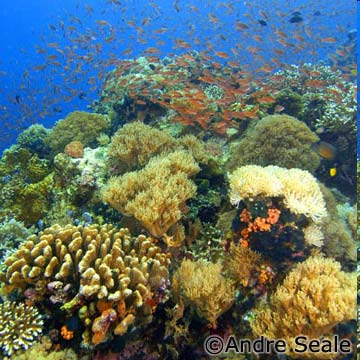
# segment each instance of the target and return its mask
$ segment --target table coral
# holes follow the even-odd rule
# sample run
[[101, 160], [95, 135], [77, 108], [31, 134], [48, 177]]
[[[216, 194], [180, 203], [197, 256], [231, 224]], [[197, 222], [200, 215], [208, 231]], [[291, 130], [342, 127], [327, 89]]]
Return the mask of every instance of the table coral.
[[325, 359], [334, 358], [337, 354], [307, 352], [294, 354], [293, 350], [295, 345], [294, 340], [297, 335], [305, 335], [309, 339], [319, 339], [324, 338], [333, 341], [333, 328], [340, 323], [356, 319], [356, 273], [346, 273], [340, 270], [340, 263], [333, 260], [320, 257], [311, 257], [304, 262], [296, 266], [287, 276], [283, 282], [270, 297], [268, 304], [260, 305], [255, 313], [255, 320], [251, 322], [252, 329], [256, 336], [262, 335], [270, 339], [284, 339], [288, 345], [288, 356], [298, 358], [316, 358]]
[[12, 358], [13, 355], [20, 350], [25, 350], [32, 346], [36, 339], [41, 335], [43, 322], [42, 317], [34, 306], [28, 306], [23, 303], [10, 302], [8, 301], [0, 304], [0, 345], [4, 354]]
[[[161, 301], [161, 294], [166, 288], [168, 280], [168, 266], [170, 262], [168, 255], [155, 245], [154, 240], [141, 235], [133, 239], [126, 228], [118, 230], [111, 225], [91, 225], [86, 227], [69, 225], [63, 228], [55, 225], [44, 230], [39, 236], [33, 235], [14, 253], [5, 259], [6, 270], [0, 274], [0, 278], [4, 283], [4, 291], [9, 292], [16, 289], [21, 295], [32, 290], [34, 300], [39, 301], [49, 299], [56, 294], [57, 289], [67, 288], [72, 297], [61, 308], [72, 317], [79, 307], [79, 315], [85, 326], [84, 343], [90, 343], [92, 329], [95, 336], [94, 345], [107, 340], [114, 333], [121, 333], [113, 329], [122, 324], [125, 334], [129, 321], [129, 315], [133, 316], [137, 323], [149, 321], [157, 303]], [[100, 324], [98, 317], [103, 319], [105, 315], [104, 311], [112, 311], [111, 321], [102, 321], [103, 326], [94, 326]], [[95, 334], [100, 332], [99, 327], [104, 331], [100, 334]], [[106, 306], [100, 305], [105, 301]], [[57, 285], [53, 286], [55, 280]], [[127, 327], [124, 321], [128, 322]]]
[[188, 260], [183, 260], [180, 267], [175, 273], [173, 277], [173, 290], [175, 298], [178, 302], [192, 307], [200, 317], [206, 319], [214, 327], [216, 327], [217, 318], [229, 309], [235, 300], [235, 293], [232, 281], [226, 278], [222, 274], [222, 265], [211, 263], [201, 260], [195, 262]]
[[158, 237], [162, 236], [175, 224], [181, 219], [186, 201], [195, 195], [196, 191], [196, 185], [188, 178], [199, 172], [200, 168], [189, 153], [184, 151], [176, 151], [165, 156], [155, 157], [140, 171], [127, 173], [123, 176], [111, 178], [103, 190], [103, 199], [118, 211], [127, 216], [133, 216], [154, 236]]

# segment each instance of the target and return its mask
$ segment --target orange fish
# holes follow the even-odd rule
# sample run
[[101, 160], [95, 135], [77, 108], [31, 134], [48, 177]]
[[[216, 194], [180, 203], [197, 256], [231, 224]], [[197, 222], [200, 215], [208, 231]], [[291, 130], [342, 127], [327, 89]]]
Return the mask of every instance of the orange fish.
[[312, 149], [316, 152], [323, 158], [327, 160], [332, 160], [335, 158], [337, 150], [334, 146], [324, 141], [319, 141], [319, 142], [312, 145]]
[[335, 38], [331, 37], [328, 37], [320, 39], [321, 42], [326, 43], [335, 43], [337, 40]]

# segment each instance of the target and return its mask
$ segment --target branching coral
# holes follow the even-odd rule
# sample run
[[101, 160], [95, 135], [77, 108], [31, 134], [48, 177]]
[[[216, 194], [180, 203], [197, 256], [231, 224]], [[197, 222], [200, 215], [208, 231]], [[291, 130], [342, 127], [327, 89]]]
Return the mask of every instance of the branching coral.
[[118, 211], [127, 216], [134, 216], [153, 235], [158, 237], [164, 235], [169, 229], [173, 225], [179, 221], [182, 216], [186, 201], [195, 195], [196, 186], [188, 177], [196, 174], [200, 169], [190, 154], [184, 151], [177, 151], [163, 157], [156, 157], [150, 161], [145, 168], [137, 172], [129, 172], [122, 176], [110, 179], [108, 183], [103, 190], [103, 199]]
[[45, 141], [50, 146], [54, 153], [63, 152], [66, 145], [72, 141], [80, 141], [85, 146], [92, 146], [96, 141], [96, 139], [101, 132], [106, 132], [110, 126], [110, 120], [105, 116], [100, 114], [96, 114], [78, 111], [76, 111], [71, 113], [64, 119], [58, 121], [49, 134]]
[[312, 150], [311, 145], [319, 141], [318, 136], [314, 133], [302, 122], [293, 117], [284, 115], [272, 115], [264, 118], [257, 122], [255, 126], [249, 129], [239, 143], [232, 147], [230, 160], [227, 166], [231, 171], [239, 166], [250, 164], [254, 164], [262, 166], [275, 165], [287, 168], [298, 168], [314, 172], [320, 164], [320, 158], [318, 154]]
[[25, 350], [32, 346], [40, 334], [41, 336], [43, 322], [42, 317], [34, 306], [28, 306], [23, 303], [5, 302], [0, 305], [0, 345], [5, 355], [9, 356], [11, 358], [18, 350]]
[[309, 339], [326, 337], [332, 342], [333, 328], [339, 323], [356, 319], [356, 273], [346, 273], [340, 270], [340, 264], [331, 259], [327, 259], [319, 257], [312, 257], [300, 264], [286, 276], [284, 281], [271, 296], [268, 304], [261, 306], [256, 310], [255, 319], [251, 324], [252, 329], [256, 336], [262, 335], [270, 339], [284, 339], [288, 345], [287, 351], [289, 356], [299, 358], [319, 358], [328, 359], [331, 354], [322, 352], [316, 353], [312, 352], [294, 353], [294, 338], [299, 335], [305, 335]]
[[[97, 344], [107, 339], [112, 333], [123, 334], [130, 323], [128, 315], [138, 322], [151, 320], [151, 314], [160, 300], [158, 289], [165, 290], [168, 279], [168, 271], [169, 257], [154, 244], [153, 239], [142, 236], [133, 239], [126, 228], [118, 230], [109, 225], [102, 226], [94, 225], [86, 227], [68, 226], [64, 228], [56, 225], [47, 229], [39, 236], [34, 235], [21, 245], [19, 249], [5, 260], [6, 270], [0, 274], [6, 292], [16, 290], [22, 294], [33, 292], [33, 298], [38, 301], [56, 298], [57, 291], [67, 288], [68, 294], [62, 301], [67, 301], [61, 308], [72, 315], [79, 307], [84, 306], [81, 310], [81, 317], [86, 327], [84, 342], [90, 342], [91, 330], [93, 330], [93, 344]], [[110, 311], [114, 312], [111, 317], [106, 314]], [[94, 301], [98, 309], [94, 311]], [[116, 330], [118, 326], [124, 331]]]
[[183, 260], [180, 267], [175, 273], [173, 277], [173, 287], [174, 295], [178, 302], [192, 307], [199, 316], [209, 321], [212, 326], [216, 327], [217, 318], [229, 309], [235, 300], [235, 294], [233, 284], [230, 280], [225, 278], [222, 274], [222, 265], [211, 263], [201, 260], [195, 262], [188, 260]]

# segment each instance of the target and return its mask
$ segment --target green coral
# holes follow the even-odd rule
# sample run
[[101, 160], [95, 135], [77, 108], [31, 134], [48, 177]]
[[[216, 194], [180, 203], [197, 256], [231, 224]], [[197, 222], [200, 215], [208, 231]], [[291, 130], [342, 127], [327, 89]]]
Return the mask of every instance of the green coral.
[[71, 113], [64, 119], [58, 121], [51, 131], [46, 141], [54, 152], [55, 153], [63, 152], [66, 145], [72, 141], [78, 140], [85, 146], [94, 146], [100, 133], [106, 133], [110, 126], [110, 122], [107, 116], [99, 114], [76, 111]]
[[50, 151], [49, 147], [46, 143], [46, 139], [48, 136], [50, 130], [45, 128], [43, 125], [37, 124], [32, 125], [21, 133], [19, 135], [17, 139], [17, 144], [21, 147], [29, 150], [37, 154], [41, 157], [46, 157]]
[[244, 136], [239, 143], [234, 145], [230, 151], [230, 160], [227, 165], [228, 170], [233, 170], [239, 166], [253, 164], [262, 166], [273, 165], [288, 168], [298, 168], [312, 172], [316, 170], [320, 163], [320, 159], [318, 154], [312, 150], [312, 145], [319, 140], [318, 136], [314, 133], [302, 122], [293, 117], [284, 115], [272, 115], [264, 118], [246, 132]]

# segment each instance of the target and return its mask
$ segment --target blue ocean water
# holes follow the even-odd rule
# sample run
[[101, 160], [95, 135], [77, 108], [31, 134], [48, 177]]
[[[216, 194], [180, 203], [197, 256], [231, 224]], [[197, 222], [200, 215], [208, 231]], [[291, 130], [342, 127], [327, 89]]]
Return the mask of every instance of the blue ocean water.
[[[159, 48], [155, 55], [161, 57], [168, 55], [185, 53], [189, 48], [207, 53], [212, 57], [217, 50], [229, 53], [232, 59], [248, 64], [255, 68], [275, 57], [285, 64], [300, 64], [306, 62], [328, 61], [339, 46], [347, 42], [348, 32], [356, 28], [356, 4], [352, 1], [250, 1], [232, 1], [228, 2], [208, 1], [107, 1], [39, 0], [32, 2], [16, 0], [11, 2], [3, 2], [0, 12], [0, 37], [1, 47], [0, 70], [0, 110], [2, 149], [12, 143], [19, 132], [33, 123], [41, 123], [48, 127], [74, 109], [83, 110], [99, 95], [100, 88], [107, 71], [113, 68], [117, 60], [139, 56], [150, 47]], [[300, 15], [300, 22], [289, 22], [297, 11]], [[183, 40], [188, 44], [176, 46], [177, 40]], [[244, 24], [243, 29], [236, 29], [236, 22]], [[334, 42], [323, 42], [321, 39], [334, 38]], [[274, 72], [278, 65], [272, 63]], [[284, 33], [284, 37], [275, 34], [280, 32]], [[245, 50], [253, 47], [250, 53]]]
[[[26, 132], [21, 142], [4, 153], [0, 160], [0, 357], [31, 345], [30, 352], [75, 351], [80, 359], [209, 359], [204, 343], [208, 335], [254, 337], [261, 330], [252, 327], [261, 307], [272, 307], [272, 316], [279, 318], [276, 337], [285, 337], [306, 332], [324, 340], [333, 333], [355, 345], [356, 199], [355, 90], [358, 10], [355, 1], [301, 0], [195, 0], [33, 0], [15, 0], [1, 4], [0, 16], [0, 153], [15, 143], [18, 136], [32, 124], [42, 124], [51, 131]], [[275, 306], [270, 299], [286, 278], [297, 271], [310, 279], [286, 284], [297, 305]], [[18, 350], [13, 339], [21, 338], [17, 323], [23, 321], [32, 331]], [[14, 318], [8, 327], [12, 341], [1, 329], [8, 317], [2, 314], [8, 305]], [[274, 321], [270, 322], [263, 332], [269, 334]], [[278, 355], [279, 359], [290, 359], [294, 354]], [[25, 302], [30, 312], [22, 317]], [[45, 341], [36, 345], [42, 331]], [[353, 354], [337, 358], [354, 358]]]

